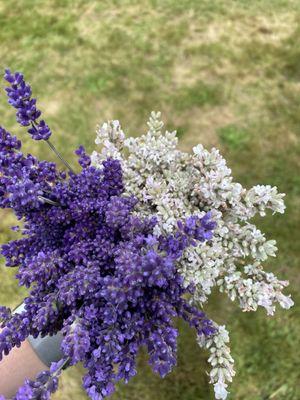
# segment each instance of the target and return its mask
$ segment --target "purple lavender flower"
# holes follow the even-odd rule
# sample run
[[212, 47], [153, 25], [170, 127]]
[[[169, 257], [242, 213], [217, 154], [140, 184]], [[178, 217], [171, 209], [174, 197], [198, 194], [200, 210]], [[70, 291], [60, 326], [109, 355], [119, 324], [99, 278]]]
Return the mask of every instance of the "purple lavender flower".
[[86, 154], [85, 149], [83, 146], [80, 146], [75, 152], [75, 154], [79, 157], [78, 161], [82, 168], [86, 168], [86, 167], [90, 166], [91, 162], [91, 160], [90, 156]]
[[42, 120], [38, 122], [38, 124], [33, 126], [32, 128], [28, 129], [28, 133], [30, 133], [33, 139], [38, 140], [47, 140], [49, 139], [51, 135], [51, 131], [49, 127], [45, 122], [46, 121]]
[[0, 126], [0, 206], [3, 208], [13, 208], [17, 216], [21, 218], [26, 210], [38, 209], [41, 204], [39, 197], [51, 191], [53, 183], [62, 175], [56, 170], [55, 164], [44, 161], [41, 162], [31, 155], [24, 156], [19, 150], [21, 149], [21, 142]]
[[27, 126], [31, 125], [31, 127], [28, 131], [34, 140], [47, 140], [51, 135], [51, 131], [44, 121], [36, 122], [41, 115], [41, 111], [36, 108], [36, 99], [31, 97], [32, 93], [30, 85], [25, 82], [22, 74], [18, 72], [12, 73], [8, 68], [5, 71], [4, 79], [11, 85], [5, 89], [7, 93], [9, 104], [16, 108], [17, 112], [16, 114], [17, 120], [22, 126]]
[[12, 73], [8, 68], [5, 71], [4, 79], [11, 85], [5, 89], [8, 97], [8, 103], [14, 107], [17, 111], [16, 115], [17, 121], [23, 126], [30, 126], [27, 131], [34, 140], [45, 140], [48, 145], [55, 153], [62, 162], [63, 162], [70, 172], [74, 172], [69, 164], [61, 155], [50, 141], [49, 139], [52, 133], [49, 127], [44, 120], [38, 120], [41, 115], [41, 111], [36, 108], [36, 98], [31, 98], [32, 94], [30, 85], [25, 82], [22, 74], [18, 72]]
[[35, 381], [32, 381], [28, 379], [25, 380], [24, 384], [20, 387], [13, 400], [33, 400], [38, 399], [43, 400], [50, 399], [51, 394], [57, 390], [58, 386], [58, 378], [63, 368], [68, 362], [66, 359], [63, 359], [57, 363], [52, 363], [49, 371], [44, 371], [38, 374]]

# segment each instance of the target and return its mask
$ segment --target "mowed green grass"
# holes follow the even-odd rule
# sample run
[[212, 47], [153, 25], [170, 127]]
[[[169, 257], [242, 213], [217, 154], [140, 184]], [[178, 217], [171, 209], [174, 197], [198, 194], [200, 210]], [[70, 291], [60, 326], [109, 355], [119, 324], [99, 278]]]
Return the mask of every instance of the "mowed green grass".
[[[199, 141], [208, 147], [216, 146], [220, 148], [238, 181], [247, 186], [266, 183], [277, 185], [286, 195], [287, 210], [284, 216], [270, 216], [255, 221], [266, 235], [277, 240], [279, 249], [278, 257], [269, 261], [265, 267], [291, 282], [290, 289], [296, 304], [291, 311], [279, 310], [271, 319], [262, 311], [255, 313], [243, 313], [223, 296], [215, 292], [206, 310], [210, 316], [221, 324], [226, 324], [231, 332], [231, 349], [236, 362], [237, 374], [231, 388], [231, 400], [300, 400], [300, 349], [299, 342], [300, 320], [299, 309], [300, 259], [299, 211], [300, 201], [300, 49], [300, 2], [296, 0], [216, 0], [102, 1], [56, 0], [47, 1], [29, 0], [0, 0], [0, 66], [23, 71], [31, 83], [46, 118], [54, 133], [53, 140], [69, 160], [73, 160], [73, 149], [81, 143], [90, 151], [94, 150], [95, 125], [108, 119], [119, 119], [127, 133], [138, 135], [146, 130], [145, 120], [151, 110], [162, 110], [168, 130], [177, 128], [182, 149], [188, 150]], [[181, 336], [179, 341], [178, 366], [164, 381], [154, 376], [147, 365], [145, 353], [140, 355], [138, 375], [127, 385], [119, 385], [113, 399], [128, 400], [202, 400], [214, 399], [208, 382], [206, 356], [196, 345], [193, 333], [185, 325], [180, 325]], [[6, 106], [5, 96], [1, 91], [0, 104], [1, 124], [24, 138], [26, 150], [45, 158], [53, 159], [44, 143], [31, 142], [15, 123], [13, 110]], [[15, 306], [25, 293], [14, 281], [14, 272], [0, 267], [0, 303]], [[80, 387], [81, 368], [76, 367], [67, 371], [61, 382], [61, 388], [55, 399], [86, 399]], [[7, 228], [15, 223], [11, 213], [1, 211], [0, 242], [5, 242], [16, 236]]]

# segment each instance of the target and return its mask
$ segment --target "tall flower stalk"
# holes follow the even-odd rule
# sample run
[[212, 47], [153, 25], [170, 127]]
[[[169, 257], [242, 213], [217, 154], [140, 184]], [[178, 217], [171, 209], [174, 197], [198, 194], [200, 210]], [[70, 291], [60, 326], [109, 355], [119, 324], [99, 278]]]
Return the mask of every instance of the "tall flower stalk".
[[11, 85], [5, 89], [7, 93], [9, 104], [17, 110], [16, 114], [17, 122], [19, 122], [21, 126], [29, 127], [27, 131], [34, 140], [44, 140], [50, 148], [63, 163], [67, 167], [70, 172], [74, 172], [69, 164], [62, 156], [56, 148], [50, 141], [50, 137], [52, 133], [49, 127], [44, 120], [39, 120], [42, 113], [36, 106], [36, 99], [32, 97], [32, 91], [30, 85], [25, 82], [23, 74], [19, 73], [20, 72], [13, 73], [8, 69], [6, 69], [4, 79]]

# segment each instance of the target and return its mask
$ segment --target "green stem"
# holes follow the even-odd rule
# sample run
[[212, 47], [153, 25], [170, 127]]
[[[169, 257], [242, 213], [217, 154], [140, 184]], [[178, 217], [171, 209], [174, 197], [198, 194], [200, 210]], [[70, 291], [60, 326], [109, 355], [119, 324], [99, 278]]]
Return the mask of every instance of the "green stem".
[[49, 205], [60, 206], [60, 204], [59, 203], [47, 198], [43, 196], [38, 196], [38, 199], [43, 202], [46, 203], [51, 204]]
[[[51, 149], [56, 155], [63, 163], [69, 170], [71, 172], [75, 174], [74, 170], [71, 168], [70, 164], [66, 161], [55, 147], [50, 141], [48, 138], [47, 140], [45, 140], [48, 145]], [[37, 131], [37, 128], [34, 122], [31, 122], [31, 126]]]
[[50, 141], [49, 139], [47, 140], [46, 141], [46, 142], [51, 149], [56, 155], [63, 163], [69, 170], [70, 172], [75, 173], [74, 171], [69, 164], [62, 156], [55, 147]]

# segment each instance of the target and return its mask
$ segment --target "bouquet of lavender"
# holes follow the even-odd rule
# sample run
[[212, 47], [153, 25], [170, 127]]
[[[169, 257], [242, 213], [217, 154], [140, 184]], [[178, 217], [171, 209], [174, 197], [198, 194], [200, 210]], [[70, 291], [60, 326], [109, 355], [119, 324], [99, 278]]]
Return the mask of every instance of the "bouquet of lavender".
[[[174, 317], [180, 317], [196, 330], [199, 344], [209, 349], [212, 368], [210, 375], [217, 399], [226, 399], [228, 383], [234, 374], [233, 363], [228, 346], [228, 334], [224, 326], [219, 326], [207, 318], [200, 308], [207, 300], [212, 287], [216, 285], [233, 299], [238, 299], [243, 310], [256, 310], [259, 305], [265, 307], [269, 314], [273, 313], [275, 302], [288, 309], [293, 301], [280, 291], [288, 284], [262, 269], [261, 262], [276, 252], [275, 241], [267, 241], [262, 233], [247, 221], [257, 213], [264, 215], [266, 209], [284, 212], [283, 195], [268, 186], [257, 186], [247, 191], [239, 184], [233, 182], [225, 162], [216, 149], [209, 152], [197, 145], [192, 155], [178, 151], [175, 133], [163, 133], [159, 114], [152, 113], [148, 124], [150, 129], [144, 137], [126, 139], [118, 121], [110, 121], [99, 128], [95, 142], [103, 147], [89, 157], [82, 146], [76, 151], [81, 170], [75, 173], [50, 141], [51, 131], [38, 110], [30, 88], [20, 73], [12, 74], [8, 69], [4, 76], [10, 86], [6, 89], [10, 105], [17, 109], [17, 120], [35, 140], [44, 140], [68, 169], [66, 173], [53, 164], [21, 153], [21, 141], [0, 127], [0, 207], [12, 209], [20, 221], [20, 226], [12, 228], [21, 232], [22, 238], [3, 245], [1, 251], [6, 260], [6, 267], [18, 267], [17, 279], [30, 290], [24, 301], [24, 310], [13, 314], [8, 307], [0, 307], [0, 357], [9, 353], [14, 346], [19, 346], [28, 336], [51, 335], [62, 332], [62, 359], [37, 376], [36, 381], [26, 380], [13, 399], [48, 399], [58, 386], [58, 377], [65, 366], [82, 362], [87, 371], [82, 383], [90, 398], [100, 400], [112, 393], [116, 382], [123, 379], [126, 383], [136, 372], [136, 356], [141, 345], [147, 347], [151, 368], [163, 377], [176, 365], [177, 330], [174, 326]], [[244, 266], [245, 257], [255, 260]]]

